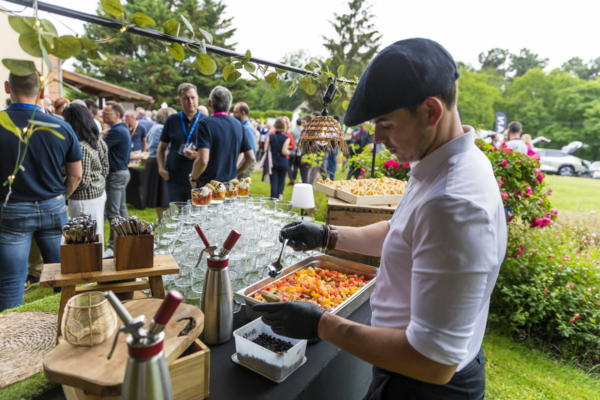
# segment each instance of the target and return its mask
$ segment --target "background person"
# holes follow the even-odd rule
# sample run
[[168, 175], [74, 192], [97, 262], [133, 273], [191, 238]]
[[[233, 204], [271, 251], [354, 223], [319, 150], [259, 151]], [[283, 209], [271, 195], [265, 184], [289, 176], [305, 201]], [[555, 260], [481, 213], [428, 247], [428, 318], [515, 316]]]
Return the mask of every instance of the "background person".
[[289, 173], [290, 180], [287, 184], [293, 186], [297, 177], [300, 166], [301, 154], [298, 150], [298, 145], [302, 130], [302, 118], [298, 118], [296, 121], [296, 125], [290, 131], [293, 137], [294, 143], [295, 151], [290, 152], [289, 158], [289, 162], [290, 166]]
[[522, 129], [522, 125], [518, 122], [514, 121], [509, 124], [508, 129], [508, 141], [506, 144], [507, 148], [511, 149], [522, 154], [527, 154], [528, 152], [527, 147], [521, 139]]
[[143, 125], [137, 120], [136, 113], [132, 111], [127, 111], [125, 114], [125, 120], [128, 132], [131, 136], [131, 151], [139, 151], [146, 152], [147, 148], [147, 131], [144, 125]]
[[[218, 85], [210, 93], [208, 104], [212, 116], [201, 120], [199, 125], [196, 145], [198, 152], [189, 178], [194, 187], [201, 187], [213, 180], [225, 183], [235, 178], [249, 168], [254, 161], [254, 152], [240, 122], [229, 115], [228, 111], [231, 107], [232, 101], [232, 93], [226, 88]], [[239, 153], [243, 153], [243, 161], [238, 167], [237, 161]]]
[[539, 154], [534, 151], [533, 148], [533, 142], [532, 138], [530, 134], [524, 134], [523, 136], [522, 134], [522, 139], [523, 143], [527, 146], [527, 155], [530, 157], [535, 158], [539, 160], [540, 158]]
[[156, 123], [150, 130], [148, 134], [148, 158], [146, 162], [146, 169], [145, 173], [146, 185], [146, 208], [156, 208], [158, 220], [161, 221], [163, 217], [163, 212], [167, 210], [169, 206], [169, 200], [166, 182], [160, 175], [157, 158], [157, 153], [164, 124], [168, 116], [172, 115], [177, 113], [175, 109], [169, 107], [167, 108], [162, 108], [157, 112]]
[[[365, 123], [363, 122], [358, 124], [356, 129], [354, 138], [349, 142], [349, 158], [354, 155], [361, 154], [364, 148], [367, 147], [372, 151], [374, 147], [374, 135], [370, 134], [364, 127]], [[350, 166], [347, 179], [356, 178], [360, 177], [360, 166], [357, 166], [350, 163], [349, 168]]]
[[[290, 138], [284, 132], [287, 126], [284, 117], [278, 117], [274, 124], [275, 133], [268, 135], [265, 144], [268, 161], [268, 172], [270, 176], [271, 196], [269, 197], [282, 199], [285, 186], [285, 178], [289, 168], [289, 163], [287, 157], [290, 153]], [[269, 152], [271, 156], [269, 158]]]
[[[32, 118], [37, 121], [59, 125], [55, 130], [62, 135], [64, 139], [45, 131], [38, 131], [31, 136], [23, 164], [23, 170], [19, 171], [10, 187], [0, 185], [0, 312], [23, 304], [24, 283], [27, 277], [28, 261], [32, 237], [36, 240], [44, 263], [59, 263], [62, 227], [68, 220], [65, 201], [75, 190], [82, 178], [81, 151], [77, 137], [69, 124], [45, 114], [36, 104], [39, 89], [37, 74], [19, 76], [9, 73], [8, 81], [4, 85], [6, 93], [10, 95], [11, 104], [5, 112], [17, 127], [22, 128], [27, 127]], [[24, 145], [14, 133], [0, 125], [0, 175], [4, 179], [12, 175], [19, 156], [24, 150]], [[10, 189], [11, 191], [8, 203], [3, 205]], [[63, 167], [66, 173], [66, 179], [63, 178]]]
[[152, 119], [152, 112], [150, 111], [147, 112], [144, 108], [140, 107], [137, 107], [135, 111], [136, 111], [136, 116], [139, 124], [145, 128], [148, 133], [152, 127], [153, 127], [155, 123]]
[[99, 133], [101, 133], [105, 128], [106, 130], [107, 126], [103, 126], [103, 122], [102, 119], [99, 114], [99, 109], [97, 104], [94, 100], [90, 99], [85, 99], [84, 101], [87, 107], [90, 111], [91, 112], [93, 117]]
[[[108, 148], [109, 170], [105, 187], [107, 197], [105, 208], [105, 219], [112, 221], [113, 218], [120, 216], [124, 218], [128, 218], [128, 212], [126, 204], [126, 188], [130, 178], [130, 173], [128, 169], [128, 165], [130, 160], [131, 142], [131, 138], [128, 130], [126, 124], [122, 122], [125, 111], [121, 104], [113, 101], [108, 101], [103, 111], [104, 122], [111, 127], [103, 139]], [[113, 232], [111, 229], [107, 247], [106, 256], [109, 257], [114, 253], [113, 246]]]
[[72, 104], [64, 108], [63, 115], [65, 121], [71, 125], [79, 140], [82, 153], [82, 169], [83, 173], [81, 182], [68, 201], [71, 218], [77, 217], [81, 211], [89, 215], [96, 221], [96, 231], [104, 251], [104, 215], [106, 199], [105, 184], [109, 171], [108, 148], [105, 142], [99, 139], [99, 133], [91, 113], [86, 107], [78, 104]]
[[[161, 135], [157, 153], [157, 160], [160, 174], [167, 183], [167, 188], [170, 202], [186, 201], [191, 199], [191, 187], [189, 177], [198, 153], [195, 146], [197, 139], [199, 121], [207, 117], [198, 111], [198, 96], [196, 86], [190, 83], [184, 83], [178, 86], [177, 95], [177, 101], [182, 107], [183, 111], [177, 114], [171, 115], [166, 119]], [[170, 143], [171, 148], [167, 156], [167, 149]]]
[[53, 101], [54, 112], [52, 113], [62, 116], [63, 108], [71, 103], [71, 101], [63, 97], [59, 97]]
[[[247, 103], [241, 102], [235, 105], [233, 113], [234, 118], [241, 122], [244, 132], [251, 147], [253, 151], [255, 159], [256, 160], [257, 154], [256, 131], [254, 127], [248, 118], [249, 112], [250, 110]], [[238, 176], [239, 180], [249, 177], [254, 170], [257, 161], [254, 161], [247, 169]], [[244, 158], [243, 154], [240, 154], [238, 158], [238, 166], [242, 163]]]

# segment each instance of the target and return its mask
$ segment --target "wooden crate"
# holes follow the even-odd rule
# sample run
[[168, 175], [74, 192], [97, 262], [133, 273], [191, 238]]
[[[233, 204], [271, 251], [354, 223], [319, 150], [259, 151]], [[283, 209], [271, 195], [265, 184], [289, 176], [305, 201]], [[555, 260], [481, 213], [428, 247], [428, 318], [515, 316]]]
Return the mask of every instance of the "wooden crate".
[[359, 196], [343, 190], [337, 189], [335, 197], [336, 197], [348, 203], [358, 205], [383, 205], [398, 204], [402, 198], [402, 194], [388, 195], [381, 195]]
[[114, 239], [114, 255], [116, 270], [120, 271], [136, 269], [152, 268], [154, 260], [154, 235], [133, 235], [129, 236], [116, 236]]
[[[359, 227], [365, 226], [382, 221], [387, 221], [391, 219], [396, 208], [397, 204], [382, 206], [349, 204], [335, 198], [329, 198], [328, 201], [326, 221], [328, 225]], [[327, 250], [327, 254], [337, 257], [373, 266], [379, 267], [380, 258], [342, 251], [336, 250]]]
[[[206, 345], [199, 340], [197, 338], [189, 347], [169, 368], [174, 400], [201, 400], [207, 398], [209, 394], [210, 370], [210, 351]], [[62, 385], [65, 396], [68, 400], [120, 400], [121, 396], [109, 397], [96, 396], [84, 393], [83, 390], [66, 385]]]

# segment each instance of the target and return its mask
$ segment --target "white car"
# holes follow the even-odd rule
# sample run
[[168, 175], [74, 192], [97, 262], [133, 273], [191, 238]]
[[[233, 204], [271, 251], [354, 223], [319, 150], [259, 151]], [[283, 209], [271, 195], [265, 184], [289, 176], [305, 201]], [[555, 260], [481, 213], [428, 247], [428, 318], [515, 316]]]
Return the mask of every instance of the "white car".
[[541, 171], [548, 173], [557, 174], [563, 176], [572, 176], [579, 172], [582, 167], [582, 163], [581, 159], [561, 150], [547, 149], [534, 149], [540, 156]]
[[599, 179], [600, 179], [600, 161], [596, 161], [591, 164], [589, 168], [590, 172], [592, 178]]

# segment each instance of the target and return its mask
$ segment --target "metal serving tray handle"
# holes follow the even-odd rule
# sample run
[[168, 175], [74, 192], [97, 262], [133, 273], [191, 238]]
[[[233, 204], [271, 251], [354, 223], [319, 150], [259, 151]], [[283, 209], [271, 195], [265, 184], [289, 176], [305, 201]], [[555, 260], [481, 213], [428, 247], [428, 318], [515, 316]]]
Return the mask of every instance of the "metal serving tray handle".
[[307, 268], [311, 266], [340, 272], [353, 275], [362, 275], [369, 279], [369, 282], [352, 296], [333, 310], [332, 314], [345, 318], [349, 316], [368, 300], [375, 289], [376, 277], [378, 269], [371, 266], [327, 255], [314, 256], [309, 257], [289, 267], [283, 269], [282, 274], [276, 278], [268, 277], [236, 292], [235, 296], [241, 299], [245, 300], [247, 317], [251, 320], [256, 319], [259, 315], [253, 312], [253, 306], [262, 302], [249, 296], [260, 289], [276, 281], [284, 278], [303, 268]]

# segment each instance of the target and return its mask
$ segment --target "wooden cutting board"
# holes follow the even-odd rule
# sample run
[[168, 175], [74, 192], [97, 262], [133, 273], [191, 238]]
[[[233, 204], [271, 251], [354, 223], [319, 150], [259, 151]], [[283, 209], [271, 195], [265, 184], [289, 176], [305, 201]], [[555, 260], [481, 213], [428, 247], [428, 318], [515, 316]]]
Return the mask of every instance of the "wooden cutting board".
[[[120, 334], [119, 339], [111, 360], [107, 360], [116, 332], [104, 342], [94, 347], [76, 347], [63, 340], [44, 358], [43, 365], [45, 377], [50, 381], [78, 388], [89, 394], [101, 396], [119, 396], [125, 373], [128, 355], [127, 351], [126, 334]], [[203, 313], [196, 307], [184, 304], [180, 304], [165, 329], [164, 352], [168, 365], [172, 364], [190, 345], [199, 336], [203, 329], [204, 319]], [[141, 299], [127, 302], [123, 304], [134, 318], [142, 314], [146, 316], [146, 329], [162, 302], [162, 299]], [[188, 323], [188, 319], [178, 322], [183, 318], [193, 318], [196, 322], [196, 327], [184, 336], [178, 336]]]

